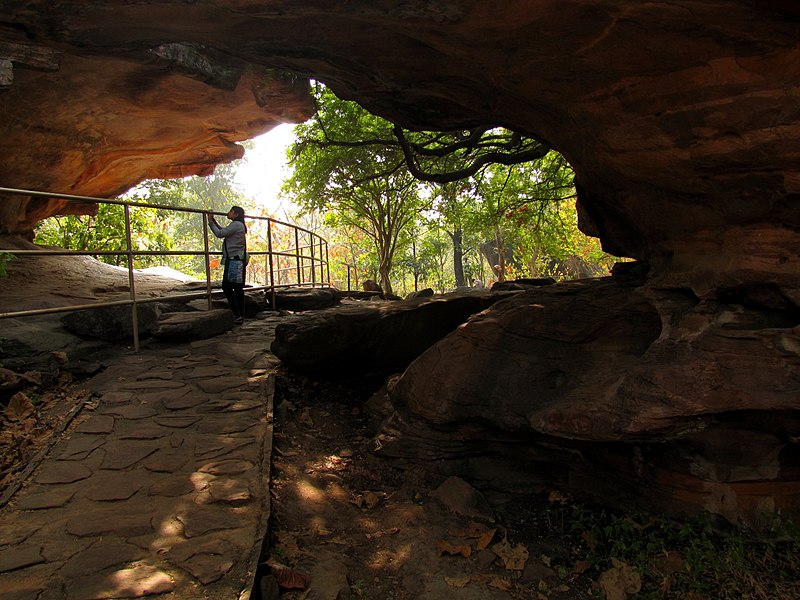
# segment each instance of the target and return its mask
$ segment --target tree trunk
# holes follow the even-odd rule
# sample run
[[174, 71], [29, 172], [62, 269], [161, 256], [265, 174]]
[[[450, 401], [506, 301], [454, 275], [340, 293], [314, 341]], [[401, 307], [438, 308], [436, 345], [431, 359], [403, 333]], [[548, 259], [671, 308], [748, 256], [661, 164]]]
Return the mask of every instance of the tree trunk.
[[392, 286], [390, 281], [391, 263], [387, 264], [382, 261], [379, 267], [379, 271], [381, 284], [382, 289], [385, 294], [393, 294]]
[[462, 287], [466, 285], [463, 262], [463, 232], [461, 228], [457, 226], [452, 233], [453, 251], [453, 260], [455, 280], [456, 287]]
[[496, 246], [498, 258], [498, 264], [493, 266], [493, 270], [495, 273], [498, 282], [505, 282], [506, 252], [504, 240], [500, 234], [500, 230], [496, 228]]

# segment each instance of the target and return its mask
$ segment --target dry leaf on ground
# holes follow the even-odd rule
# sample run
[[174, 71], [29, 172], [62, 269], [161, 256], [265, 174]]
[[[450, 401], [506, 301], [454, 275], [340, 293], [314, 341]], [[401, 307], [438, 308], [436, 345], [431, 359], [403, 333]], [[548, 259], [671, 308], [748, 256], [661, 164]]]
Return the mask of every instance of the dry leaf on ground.
[[512, 570], [519, 571], [523, 570], [528, 559], [529, 553], [526, 547], [521, 544], [514, 546], [505, 537], [502, 541], [492, 546], [492, 551], [502, 560], [504, 565], [507, 570]]
[[271, 559], [266, 562], [275, 576], [278, 586], [284, 589], [305, 589], [308, 585], [308, 578], [304, 574], [278, 562]]
[[460, 588], [464, 587], [471, 582], [471, 578], [468, 574], [467, 576], [453, 577], [444, 576], [446, 583], [451, 587]]
[[456, 537], [476, 539], [476, 550], [482, 550], [488, 547], [494, 537], [497, 530], [496, 528], [491, 528], [481, 523], [475, 522], [471, 522], [466, 529], [454, 532]]
[[8, 404], [5, 409], [5, 415], [10, 419], [20, 421], [34, 412], [33, 404], [29, 397], [20, 391], [11, 397]]
[[437, 549], [440, 556], [445, 553], [452, 555], [461, 555], [466, 558], [470, 556], [472, 552], [471, 544], [459, 540], [454, 543], [446, 540], [439, 540], [437, 543]]
[[627, 600], [631, 594], [638, 593], [641, 589], [641, 576], [633, 570], [631, 566], [615, 558], [611, 558], [613, 567], [602, 573], [599, 578], [599, 583], [606, 595], [607, 600]]

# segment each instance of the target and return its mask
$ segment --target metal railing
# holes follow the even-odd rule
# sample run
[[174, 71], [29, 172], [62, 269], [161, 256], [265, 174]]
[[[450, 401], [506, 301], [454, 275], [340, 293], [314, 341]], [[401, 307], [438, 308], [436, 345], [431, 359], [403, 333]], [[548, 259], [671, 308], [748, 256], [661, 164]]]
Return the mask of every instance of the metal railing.
[[[212, 249], [209, 237], [208, 216], [227, 214], [193, 208], [183, 208], [147, 203], [0, 187], [0, 194], [62, 200], [79, 203], [118, 205], [124, 210], [125, 236], [125, 249], [114, 251], [99, 249], [83, 249], [79, 250], [44, 248], [28, 249], [0, 249], [16, 257], [29, 256], [119, 256], [127, 265], [129, 292], [127, 299], [100, 301], [77, 305], [54, 306], [46, 308], [0, 312], [0, 319], [76, 311], [94, 308], [130, 305], [134, 349], [139, 352], [138, 304], [174, 300], [187, 300], [204, 297], [208, 299], [208, 308], [212, 307], [212, 295], [222, 293], [212, 286], [212, 269], [216, 268], [215, 259], [223, 253]], [[276, 305], [276, 289], [292, 287], [330, 287], [330, 272], [327, 241], [310, 230], [288, 223], [265, 217], [247, 215], [248, 225], [248, 252], [250, 259], [247, 269], [246, 291], [264, 290], [270, 294], [270, 306], [274, 309]], [[138, 208], [156, 209], [160, 211], [201, 214], [204, 246], [202, 250], [150, 250], [135, 248], [133, 242], [135, 232], [130, 210]], [[149, 297], [136, 296], [136, 257], [167, 256], [204, 257], [205, 291]]]

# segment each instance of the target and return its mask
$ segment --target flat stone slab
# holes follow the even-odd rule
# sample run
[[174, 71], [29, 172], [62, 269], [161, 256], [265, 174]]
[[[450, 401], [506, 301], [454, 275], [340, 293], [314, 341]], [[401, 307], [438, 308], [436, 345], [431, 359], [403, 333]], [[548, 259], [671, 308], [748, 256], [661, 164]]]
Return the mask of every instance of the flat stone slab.
[[61, 507], [68, 503], [75, 494], [75, 488], [59, 486], [52, 489], [36, 493], [30, 492], [17, 503], [17, 507], [22, 510], [36, 510]]
[[130, 498], [143, 487], [143, 483], [140, 478], [128, 473], [114, 473], [109, 476], [94, 478], [87, 485], [84, 495], [88, 499], [96, 501], [107, 502], [126, 500]]
[[197, 386], [203, 391], [211, 394], [215, 394], [240, 387], [243, 382], [241, 377], [230, 375], [228, 376], [217, 377], [208, 379], [204, 379], [197, 381]]
[[58, 457], [59, 460], [67, 461], [82, 460], [87, 457], [96, 449], [102, 446], [105, 442], [105, 438], [100, 436], [88, 435], [80, 435], [69, 440], [65, 449]]
[[86, 574], [101, 571], [109, 567], [126, 565], [146, 556], [146, 552], [140, 547], [120, 540], [116, 538], [106, 539], [101, 538], [98, 542], [68, 559], [59, 571], [60, 576], [68, 577], [85, 576]]
[[145, 419], [155, 415], [159, 412], [155, 408], [144, 405], [130, 405], [126, 406], [114, 406], [103, 410], [103, 414], [121, 417], [127, 419], [134, 420]]
[[79, 433], [96, 434], [104, 434], [111, 433], [114, 428], [114, 417], [110, 415], [93, 415], [91, 418], [81, 423], [76, 427], [75, 431]]
[[45, 558], [42, 555], [42, 546], [34, 544], [30, 545], [17, 546], [12, 550], [6, 550], [0, 553], [0, 573], [6, 572], [45, 562]]
[[210, 539], [196, 541], [191, 539], [184, 543], [175, 545], [167, 554], [168, 560], [191, 574], [202, 583], [207, 584], [219, 580], [232, 566], [242, 550], [227, 540], [210, 536]]
[[125, 514], [118, 508], [92, 511], [90, 519], [88, 514], [75, 517], [66, 522], [66, 532], [79, 537], [95, 537], [107, 535], [114, 535], [122, 537], [130, 537], [148, 534], [154, 530], [151, 521], [153, 514], [136, 513], [132, 514]]
[[170, 498], [175, 497], [179, 497], [191, 493], [195, 491], [195, 487], [188, 475], [184, 478], [167, 478], [151, 485], [148, 490], [148, 495], [166, 497]]
[[36, 482], [42, 484], [60, 484], [71, 483], [88, 478], [92, 474], [92, 470], [88, 467], [80, 462], [66, 461], [54, 461], [49, 463], [45, 463], [35, 479]]
[[219, 335], [233, 328], [234, 324], [234, 318], [232, 312], [226, 309], [211, 310], [176, 313], [171, 313], [160, 318], [151, 332], [156, 339], [174, 342], [207, 339]]
[[163, 398], [162, 402], [165, 408], [176, 411], [193, 408], [208, 401], [208, 397], [197, 395], [187, 395], [186, 396], [174, 398]]
[[165, 427], [172, 428], [186, 428], [200, 421], [200, 417], [195, 415], [186, 415], [166, 414], [168, 415], [159, 416], [154, 419], [155, 422]]
[[199, 507], [190, 507], [181, 511], [176, 515], [178, 520], [182, 523], [184, 530], [184, 535], [189, 538], [198, 537], [213, 531], [237, 529], [246, 524], [243, 520], [242, 517], [231, 510], [222, 510], [201, 506]]
[[147, 444], [132, 442], [118, 442], [113, 444], [109, 443], [106, 448], [106, 454], [100, 466], [103, 469], [122, 470], [130, 467], [159, 449], [151, 444]]
[[137, 598], [168, 593], [174, 591], [176, 584], [175, 579], [168, 573], [156, 567], [143, 565], [113, 571], [108, 574], [90, 575], [69, 581], [67, 587], [67, 598], [85, 598], [95, 600], [107, 600], [121, 598]]

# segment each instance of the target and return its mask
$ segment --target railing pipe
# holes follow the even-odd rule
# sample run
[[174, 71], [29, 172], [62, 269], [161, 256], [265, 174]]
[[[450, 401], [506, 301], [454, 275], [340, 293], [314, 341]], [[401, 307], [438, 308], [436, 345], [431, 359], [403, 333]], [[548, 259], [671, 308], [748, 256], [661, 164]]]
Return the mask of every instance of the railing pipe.
[[129, 290], [131, 302], [131, 314], [132, 332], [135, 352], [139, 353], [138, 310], [136, 300], [134, 269], [134, 258], [132, 244], [130, 213], [130, 205], [124, 204], [124, 212], [128, 268]]
[[316, 287], [316, 275], [315, 252], [315, 247], [313, 237], [310, 240], [310, 261], [311, 279], [312, 287]]
[[273, 221], [269, 220], [268, 225], [267, 234], [269, 270], [269, 282], [272, 289], [270, 302], [270, 306], [274, 311], [276, 308], [275, 278], [274, 259], [272, 236], [273, 233], [272, 228]]
[[[109, 256], [126, 257], [129, 287], [129, 298], [125, 300], [102, 301], [86, 304], [7, 312], [0, 312], [0, 319], [17, 316], [31, 316], [67, 312], [111, 306], [131, 305], [132, 332], [135, 350], [139, 352], [138, 305], [151, 302], [206, 297], [211, 308], [213, 294], [220, 293], [212, 289], [210, 256], [221, 256], [220, 251], [210, 251], [208, 227], [208, 214], [225, 215], [226, 213], [198, 209], [94, 197], [0, 187], [0, 193], [23, 195], [42, 198], [56, 198], [85, 203], [118, 205], [123, 207], [125, 224], [125, 249], [116, 251], [103, 250], [31, 249], [6, 249], [17, 256], [33, 255], [46, 256]], [[317, 286], [316, 264], [320, 266], [320, 276], [323, 281], [326, 266], [330, 285], [330, 267], [327, 241], [306, 228], [266, 217], [247, 217], [267, 222], [267, 251], [251, 251], [252, 256], [265, 255], [270, 285], [247, 287], [251, 290], [271, 289], [271, 307], [275, 308], [277, 288], [310, 285], [305, 279], [305, 263], [308, 256], [304, 254], [305, 248], [310, 248], [311, 287]], [[202, 215], [203, 233], [203, 251], [147, 250], [134, 249], [130, 211], [132, 207], [149, 208]], [[137, 299], [135, 268], [135, 259], [140, 256], [203, 256], [205, 261], [205, 291]], [[287, 227], [294, 231], [295, 251], [275, 251], [275, 226]], [[281, 273], [295, 270], [298, 283], [281, 283], [276, 281]], [[276, 267], [276, 260], [280, 261], [280, 257], [295, 260], [295, 266]], [[309, 245], [300, 246], [300, 232], [309, 237]], [[319, 249], [318, 254], [315, 239], [319, 239]]]
[[203, 212], [202, 217], [203, 232], [204, 252], [205, 258], [204, 258], [206, 278], [207, 304], [209, 310], [211, 310], [212, 306], [211, 281], [210, 248], [208, 233], [208, 213]]

